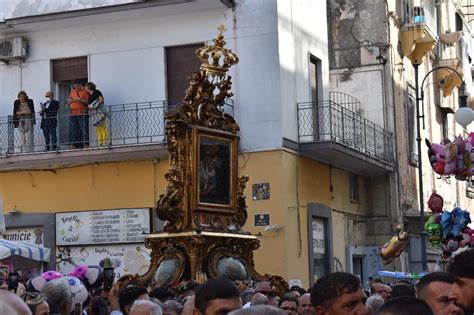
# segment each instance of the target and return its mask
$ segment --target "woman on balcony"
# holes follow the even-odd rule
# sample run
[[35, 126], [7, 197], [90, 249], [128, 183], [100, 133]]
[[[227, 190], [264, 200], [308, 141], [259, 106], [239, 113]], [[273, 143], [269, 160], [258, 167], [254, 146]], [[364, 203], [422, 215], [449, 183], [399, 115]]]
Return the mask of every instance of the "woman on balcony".
[[96, 85], [89, 81], [86, 85], [86, 89], [90, 95], [88, 101], [88, 105], [90, 112], [90, 120], [92, 125], [95, 126], [97, 135], [98, 146], [107, 146], [108, 144], [109, 138], [106, 119], [108, 115], [108, 112], [104, 103], [104, 98], [101, 92], [96, 89]]
[[24, 91], [20, 91], [17, 96], [18, 98], [14, 103], [13, 116], [13, 120], [14, 128], [18, 128], [20, 132], [21, 138], [21, 152], [32, 152], [34, 147], [33, 142], [33, 126], [35, 123], [35, 116], [34, 104], [33, 100], [29, 99], [27, 93]]

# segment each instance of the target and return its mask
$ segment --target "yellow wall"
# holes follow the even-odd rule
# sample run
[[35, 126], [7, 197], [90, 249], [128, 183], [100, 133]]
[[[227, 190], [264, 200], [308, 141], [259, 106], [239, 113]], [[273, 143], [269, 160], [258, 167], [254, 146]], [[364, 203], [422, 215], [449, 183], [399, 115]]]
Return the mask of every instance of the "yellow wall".
[[[241, 174], [248, 174], [250, 178], [246, 192], [249, 217], [245, 229], [253, 233], [262, 233], [261, 242], [261, 247], [256, 253], [255, 258], [257, 271], [282, 275], [288, 279], [301, 279], [305, 287], [309, 287], [309, 271], [307, 213], [306, 204], [311, 203], [318, 203], [323, 204], [337, 211], [332, 213], [333, 243], [333, 255], [345, 266], [345, 251], [347, 240], [344, 216], [343, 212], [362, 215], [367, 214], [368, 182], [359, 176], [360, 198], [360, 203], [350, 202], [349, 185], [349, 173], [282, 150], [248, 154], [240, 160]], [[265, 232], [263, 227], [254, 227], [254, 213], [271, 213], [270, 224], [278, 224], [284, 226], [280, 232]], [[253, 201], [251, 189], [252, 184], [270, 182], [270, 200]], [[366, 231], [359, 229], [356, 232], [357, 239], [363, 239]], [[298, 196], [300, 220], [298, 229]], [[333, 192], [329, 192], [332, 182]]]
[[135, 207], [154, 207], [157, 197], [164, 191], [165, 183], [163, 176], [168, 167], [167, 161], [163, 161], [155, 165], [152, 161], [141, 161], [137, 162], [131, 162], [96, 164], [55, 170], [10, 172], [0, 173], [0, 188], [3, 198], [5, 213], [15, 207], [19, 210], [25, 212], [58, 212]]
[[[281, 275], [288, 279], [301, 279], [305, 287], [309, 287], [309, 277], [307, 211], [306, 204], [311, 203], [321, 203], [340, 212], [332, 213], [333, 231], [333, 254], [345, 265], [345, 251], [346, 241], [344, 216], [341, 212], [356, 213], [359, 206], [365, 211], [365, 203], [357, 204], [349, 202], [349, 173], [325, 165], [282, 150], [273, 151], [241, 154], [239, 158], [239, 173], [250, 175], [250, 180], [245, 191], [248, 208], [248, 219], [245, 229], [255, 234], [261, 233], [261, 247], [255, 254], [256, 269], [261, 273], [268, 273]], [[135, 207], [154, 207], [159, 196], [165, 189], [164, 175], [168, 168], [168, 160], [156, 164], [151, 161], [142, 161], [98, 164], [60, 169], [54, 171], [44, 170], [9, 172], [0, 173], [0, 188], [4, 201], [5, 213], [15, 207], [22, 212], [57, 212]], [[254, 217], [255, 213], [271, 213], [270, 223], [282, 225], [281, 232], [266, 232], [263, 227], [254, 227]], [[252, 183], [270, 183], [270, 200], [252, 201]], [[360, 193], [362, 202], [368, 195], [361, 188]], [[367, 186], [361, 178], [360, 187]], [[332, 183], [333, 192], [329, 191]]]

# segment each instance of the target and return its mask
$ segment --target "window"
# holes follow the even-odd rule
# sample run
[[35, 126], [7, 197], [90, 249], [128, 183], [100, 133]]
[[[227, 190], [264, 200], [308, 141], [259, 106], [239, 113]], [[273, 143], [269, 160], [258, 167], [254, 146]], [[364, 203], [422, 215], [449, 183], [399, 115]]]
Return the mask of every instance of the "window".
[[441, 108], [440, 109], [440, 114], [441, 126], [440, 124], [441, 129], [442, 139], [444, 139], [448, 138], [448, 132], [449, 128], [448, 125], [448, 121], [447, 112]]
[[456, 31], [463, 31], [463, 21], [461, 15], [458, 13], [455, 14], [455, 19]]
[[415, 91], [412, 89], [408, 92], [407, 103], [407, 110], [406, 108], [408, 127], [408, 148], [409, 162], [417, 167], [418, 163], [418, 150], [416, 138], [417, 122], [418, 124], [416, 109]]
[[352, 256], [352, 263], [353, 269], [352, 274], [356, 276], [362, 281], [363, 278], [364, 280], [363, 267], [363, 257], [356, 256]]
[[184, 98], [185, 92], [189, 84], [189, 79], [194, 71], [198, 71], [200, 67], [200, 60], [196, 57], [195, 53], [197, 49], [203, 47], [203, 42], [198, 44], [186, 45], [182, 46], [166, 47], [166, 53], [167, 99], [171, 101], [171, 105], [178, 103]]
[[359, 202], [359, 180], [358, 175], [351, 174], [350, 177], [350, 201], [353, 202]]

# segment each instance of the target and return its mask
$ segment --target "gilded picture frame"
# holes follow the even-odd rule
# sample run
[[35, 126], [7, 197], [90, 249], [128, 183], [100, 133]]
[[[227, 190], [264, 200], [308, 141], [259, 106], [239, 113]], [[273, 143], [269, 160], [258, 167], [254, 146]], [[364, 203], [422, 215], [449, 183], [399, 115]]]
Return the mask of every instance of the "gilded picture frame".
[[192, 158], [193, 172], [193, 191], [191, 203], [193, 211], [235, 214], [237, 211], [237, 190], [238, 136], [224, 132], [215, 131], [202, 128], [193, 128], [193, 143]]

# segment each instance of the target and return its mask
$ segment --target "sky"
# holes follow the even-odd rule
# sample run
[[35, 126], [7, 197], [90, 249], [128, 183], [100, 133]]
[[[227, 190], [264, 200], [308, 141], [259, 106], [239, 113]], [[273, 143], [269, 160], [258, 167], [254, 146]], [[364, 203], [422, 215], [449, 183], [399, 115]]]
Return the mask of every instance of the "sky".
[[0, 21], [7, 19], [31, 15], [45, 14], [55, 12], [69, 11], [104, 6], [136, 2], [141, 2], [144, 0], [0, 0]]

